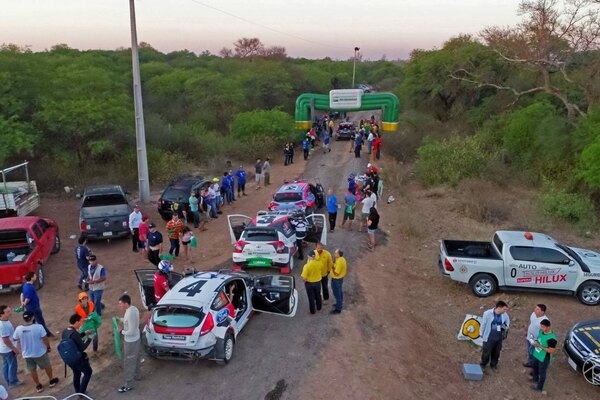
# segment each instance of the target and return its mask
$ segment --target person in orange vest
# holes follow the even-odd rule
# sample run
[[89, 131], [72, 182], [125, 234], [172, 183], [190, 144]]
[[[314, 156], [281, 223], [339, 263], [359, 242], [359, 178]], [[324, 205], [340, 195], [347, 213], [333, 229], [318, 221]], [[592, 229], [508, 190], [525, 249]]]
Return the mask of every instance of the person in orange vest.
[[[78, 303], [75, 307], [75, 312], [85, 320], [91, 313], [95, 311], [95, 306], [93, 302], [89, 298], [87, 292], [81, 292], [78, 296]], [[93, 345], [93, 352], [96, 353], [98, 349], [98, 335], [97, 331], [93, 338], [92, 347]]]

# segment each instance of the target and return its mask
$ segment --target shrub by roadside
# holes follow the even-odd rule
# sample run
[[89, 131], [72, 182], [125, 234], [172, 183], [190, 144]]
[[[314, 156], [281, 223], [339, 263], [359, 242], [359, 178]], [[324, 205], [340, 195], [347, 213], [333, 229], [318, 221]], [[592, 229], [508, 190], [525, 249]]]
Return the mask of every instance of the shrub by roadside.
[[597, 220], [594, 204], [588, 196], [580, 193], [572, 193], [568, 192], [564, 189], [552, 187], [547, 187], [539, 196], [542, 208], [545, 214], [556, 219], [572, 223], [578, 227], [584, 234], [589, 235], [595, 228]]

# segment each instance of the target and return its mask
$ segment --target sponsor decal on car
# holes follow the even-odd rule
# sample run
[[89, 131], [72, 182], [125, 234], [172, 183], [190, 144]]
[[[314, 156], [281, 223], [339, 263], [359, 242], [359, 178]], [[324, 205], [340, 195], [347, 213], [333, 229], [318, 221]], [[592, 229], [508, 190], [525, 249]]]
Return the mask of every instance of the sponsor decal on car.
[[518, 268], [523, 269], [537, 269], [537, 265], [533, 264], [520, 264], [519, 263]]
[[558, 268], [551, 268], [553, 269], [549, 269], [531, 270], [523, 271], [523, 276], [527, 277], [546, 276], [556, 275], [562, 269]]
[[521, 278], [517, 278], [517, 283], [529, 283], [533, 280], [532, 279], [531, 277], [523, 277]]
[[458, 263], [456, 262], [467, 264], [477, 264], [477, 262], [476, 260], [466, 259], [455, 259], [457, 258], [453, 259], [453, 263]]
[[594, 273], [584, 272], [583, 276], [586, 277], [600, 277], [600, 273]]
[[566, 274], [560, 274], [562, 275], [542, 276], [536, 276], [534, 282], [536, 284], [545, 284], [562, 282], [566, 282]]
[[229, 315], [229, 309], [225, 308], [223, 309], [217, 313], [216, 317], [216, 321], [218, 325], [219, 324], [226, 320], [226, 319]]
[[468, 272], [468, 268], [467, 267], [463, 265], [463, 266], [460, 267], [459, 270], [460, 273], [464, 273], [463, 274]]

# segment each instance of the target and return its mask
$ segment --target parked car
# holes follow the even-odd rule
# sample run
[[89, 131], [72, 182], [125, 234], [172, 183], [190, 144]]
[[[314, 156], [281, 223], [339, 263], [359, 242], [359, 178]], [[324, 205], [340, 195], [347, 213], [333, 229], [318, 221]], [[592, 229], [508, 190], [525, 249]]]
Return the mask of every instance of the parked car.
[[128, 200], [126, 193], [120, 185], [103, 185], [101, 186], [91, 186], [86, 189], [81, 197], [82, 201], [79, 219], [81, 233], [87, 236], [88, 240], [121, 238], [130, 236], [129, 215], [133, 209]]
[[200, 191], [210, 185], [210, 181], [201, 176], [186, 176], [184, 177], [180, 177], [171, 182], [165, 189], [158, 200], [157, 204], [159, 213], [164, 220], [168, 220], [171, 219], [173, 213], [172, 208], [173, 203], [177, 202], [183, 207], [186, 213], [190, 213], [189, 202], [190, 193], [193, 190], [198, 198], [201, 192]]
[[283, 185], [273, 194], [273, 199], [267, 207], [269, 211], [294, 208], [302, 210], [308, 215], [312, 214], [315, 210], [324, 206], [325, 202], [325, 195], [323, 187], [317, 178], [313, 184], [307, 180], [300, 179], [298, 180], [285, 180]]
[[[296, 312], [298, 304], [298, 295], [293, 276], [268, 275], [256, 277], [243, 272], [200, 272], [184, 277], [170, 290], [164, 296], [153, 309], [143, 330], [142, 342], [147, 352], [155, 358], [185, 360], [210, 359], [225, 365], [231, 361], [238, 335], [246, 325], [255, 311], [293, 317]], [[142, 293], [150, 282], [142, 282], [137, 274]], [[228, 295], [231, 284], [234, 288], [231, 299]], [[141, 296], [144, 303], [146, 296]]]
[[454, 280], [469, 284], [474, 294], [479, 297], [487, 297], [495, 293], [497, 289], [537, 291], [576, 295], [584, 305], [598, 305], [600, 301], [600, 254], [594, 251], [563, 245], [546, 234], [517, 231], [497, 231], [491, 242], [448, 240], [441, 240], [438, 266], [442, 274]]
[[[2, 182], [0, 185], [0, 217], [20, 216], [24, 216], [29, 214], [39, 207], [40, 203], [40, 199], [35, 181], [29, 179], [28, 162], [24, 163], [1, 170]], [[15, 180], [14, 175], [20, 172], [25, 180]]]
[[[296, 242], [296, 233], [290, 219], [294, 217], [293, 212], [283, 211], [260, 211], [254, 219], [244, 215], [235, 214], [227, 216], [233, 252], [232, 258], [237, 268], [257, 267], [280, 268], [282, 273], [290, 273], [294, 266], [294, 257], [297, 251]], [[326, 245], [327, 233], [325, 215], [313, 214], [305, 217], [308, 222], [306, 241], [315, 243], [319, 241]]]
[[586, 380], [595, 385], [600, 385], [600, 320], [589, 320], [591, 321], [578, 322], [568, 331], [563, 348], [567, 356], [567, 361], [570, 367], [576, 371], [583, 374]]
[[355, 126], [354, 123], [350, 122], [341, 122], [338, 127], [337, 131], [335, 134], [335, 138], [336, 140], [340, 140], [344, 139], [353, 140], [355, 135], [357, 131]]
[[44, 285], [45, 279], [44, 266], [50, 255], [59, 252], [61, 245], [58, 225], [54, 220], [35, 216], [26, 216], [24, 217], [12, 217], [0, 219], [0, 292], [6, 292], [20, 288], [25, 280], [25, 275], [29, 272], [35, 272], [38, 277], [35, 283], [36, 287], [40, 288]]

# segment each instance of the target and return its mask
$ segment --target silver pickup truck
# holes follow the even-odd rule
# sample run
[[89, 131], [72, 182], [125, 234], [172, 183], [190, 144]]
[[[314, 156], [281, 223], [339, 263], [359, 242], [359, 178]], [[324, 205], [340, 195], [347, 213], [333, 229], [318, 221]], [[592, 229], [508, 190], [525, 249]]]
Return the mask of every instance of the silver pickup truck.
[[455, 281], [468, 283], [475, 295], [479, 297], [487, 297], [495, 293], [498, 289], [505, 290], [540, 291], [576, 295], [583, 304], [596, 305], [600, 303], [600, 253], [594, 251], [563, 245], [545, 234], [519, 231], [497, 231], [494, 236], [492, 242], [441, 240], [438, 266], [441, 273]]
[[129, 215], [133, 209], [128, 201], [126, 193], [119, 185], [88, 186], [82, 196], [78, 195], [82, 200], [79, 220], [81, 233], [91, 240], [104, 239], [109, 240], [115, 238], [127, 237], [130, 235], [129, 220]]

